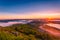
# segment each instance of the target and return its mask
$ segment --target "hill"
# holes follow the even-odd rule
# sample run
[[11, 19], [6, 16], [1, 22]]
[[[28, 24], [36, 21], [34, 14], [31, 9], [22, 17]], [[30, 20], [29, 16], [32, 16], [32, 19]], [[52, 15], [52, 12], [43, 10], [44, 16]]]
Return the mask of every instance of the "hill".
[[[57, 38], [59, 37], [56, 37], [45, 32], [39, 31], [40, 29], [38, 31], [38, 28], [34, 27], [33, 27], [29, 24], [16, 24], [11, 26], [5, 27], [0, 27], [0, 40], [60, 40], [60, 39]], [[37, 24], [33, 25], [35, 26]]]

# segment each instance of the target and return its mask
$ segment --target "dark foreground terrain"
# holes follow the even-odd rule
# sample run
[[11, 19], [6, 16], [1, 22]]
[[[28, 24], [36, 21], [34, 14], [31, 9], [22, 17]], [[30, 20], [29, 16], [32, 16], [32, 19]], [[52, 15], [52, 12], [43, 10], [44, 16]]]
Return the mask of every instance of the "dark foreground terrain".
[[[56, 36], [55, 36], [44, 31], [38, 28], [39, 25], [40, 27], [40, 23], [36, 22], [35, 24], [32, 22], [30, 22], [34, 24], [35, 25], [29, 24], [31, 23], [25, 24], [15, 24], [11, 26], [4, 27], [0, 27], [0, 40], [60, 40], [60, 37]], [[41, 25], [43, 26], [42, 23]]]

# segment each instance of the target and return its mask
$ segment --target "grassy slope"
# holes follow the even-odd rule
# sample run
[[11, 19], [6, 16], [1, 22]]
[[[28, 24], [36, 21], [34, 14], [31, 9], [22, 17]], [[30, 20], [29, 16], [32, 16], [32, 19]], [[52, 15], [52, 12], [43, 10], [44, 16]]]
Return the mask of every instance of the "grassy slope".
[[60, 39], [58, 39], [55, 37], [44, 32], [39, 32], [36, 28], [32, 28], [30, 25], [24, 24], [16, 24], [18, 25], [14, 25], [7, 27], [2, 28], [4, 27], [0, 27], [0, 40], [60, 40]]

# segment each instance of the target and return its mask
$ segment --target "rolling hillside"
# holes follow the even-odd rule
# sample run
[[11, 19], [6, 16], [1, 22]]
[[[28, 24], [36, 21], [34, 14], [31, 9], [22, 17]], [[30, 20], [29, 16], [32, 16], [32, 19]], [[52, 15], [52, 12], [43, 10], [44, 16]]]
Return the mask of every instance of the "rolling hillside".
[[[0, 27], [0, 40], [60, 40], [60, 39], [57, 38], [59, 37], [56, 37], [52, 35], [51, 35], [48, 33], [39, 31], [40, 29], [39, 30], [35, 27], [31, 27], [31, 25], [25, 24], [16, 24], [11, 26], [5, 27]], [[35, 25], [34, 24], [34, 26], [35, 26]]]

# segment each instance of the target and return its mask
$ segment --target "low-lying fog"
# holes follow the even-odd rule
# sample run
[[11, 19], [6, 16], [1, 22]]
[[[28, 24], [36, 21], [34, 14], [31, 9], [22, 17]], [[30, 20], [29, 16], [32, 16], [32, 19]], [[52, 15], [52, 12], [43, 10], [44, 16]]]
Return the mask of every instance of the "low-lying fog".
[[15, 24], [25, 24], [31, 21], [11, 21], [9, 22], [0, 22], [0, 26], [4, 27], [9, 26]]
[[[28, 20], [22, 20], [18, 21], [14, 21], [4, 22], [0, 22], [0, 26], [5, 27], [5, 26], [9, 26], [15, 24], [25, 24], [31, 22], [31, 20], [27, 21]], [[54, 27], [60, 29], [60, 24], [48, 23], [49, 24], [45, 24], [51, 27]]]
[[56, 27], [54, 28], [60, 29], [60, 24], [48, 23], [49, 24], [45, 24], [51, 27]]

